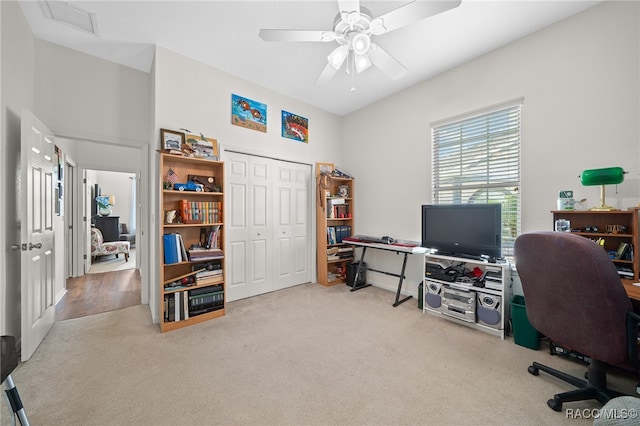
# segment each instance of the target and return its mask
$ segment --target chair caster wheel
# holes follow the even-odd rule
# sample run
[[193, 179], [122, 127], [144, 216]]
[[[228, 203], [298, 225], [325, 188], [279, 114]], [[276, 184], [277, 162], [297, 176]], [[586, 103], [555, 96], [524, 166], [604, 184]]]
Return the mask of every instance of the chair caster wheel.
[[554, 399], [550, 399], [546, 402], [549, 407], [555, 411], [560, 412], [562, 409], [562, 403], [557, 401]]
[[533, 365], [528, 367], [528, 372], [533, 375], [536, 376], [540, 375], [539, 374], [539, 370], [536, 366], [535, 368]]

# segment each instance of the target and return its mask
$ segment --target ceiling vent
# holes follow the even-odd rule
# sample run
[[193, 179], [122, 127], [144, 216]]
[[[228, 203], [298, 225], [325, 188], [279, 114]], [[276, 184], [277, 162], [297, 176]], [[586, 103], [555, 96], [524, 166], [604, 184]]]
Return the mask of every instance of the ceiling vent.
[[38, 0], [44, 15], [50, 19], [67, 24], [95, 35], [98, 35], [97, 19], [95, 13], [64, 1], [44, 0]]

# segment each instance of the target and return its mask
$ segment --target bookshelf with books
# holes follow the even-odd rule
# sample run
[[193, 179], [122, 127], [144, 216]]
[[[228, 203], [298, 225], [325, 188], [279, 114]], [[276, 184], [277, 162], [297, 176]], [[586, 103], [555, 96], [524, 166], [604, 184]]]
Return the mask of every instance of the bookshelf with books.
[[559, 222], [569, 231], [598, 242], [608, 253], [627, 289], [638, 290], [631, 287], [631, 283], [640, 281], [640, 257], [637, 251], [640, 244], [638, 206], [624, 210], [600, 211], [580, 211], [572, 210], [552, 211], [554, 229], [558, 228]]
[[[159, 169], [160, 179], [160, 201], [162, 218], [160, 227], [161, 243], [159, 307], [161, 332], [173, 330], [225, 315], [225, 288], [224, 225], [224, 196], [223, 192], [224, 166], [223, 162], [171, 154], [161, 153]], [[174, 189], [176, 184], [189, 184], [184, 190]], [[214, 185], [195, 185], [191, 183], [213, 181]]]
[[346, 283], [347, 264], [353, 262], [353, 246], [344, 243], [343, 239], [354, 234], [354, 178], [337, 169], [330, 163], [316, 163], [316, 178], [318, 186], [317, 209], [317, 267], [318, 283], [325, 286], [330, 286]]

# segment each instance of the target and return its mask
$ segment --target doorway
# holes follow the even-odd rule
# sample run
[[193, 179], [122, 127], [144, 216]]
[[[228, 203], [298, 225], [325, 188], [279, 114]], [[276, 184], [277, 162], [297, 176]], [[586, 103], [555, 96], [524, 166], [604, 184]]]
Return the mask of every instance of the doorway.
[[[87, 169], [82, 170], [83, 179], [79, 193], [82, 216], [88, 218], [84, 223], [83, 229], [76, 231], [84, 237], [79, 245], [70, 244], [66, 246], [67, 256], [71, 252], [80, 253], [85, 260], [76, 276], [68, 276], [66, 280], [66, 292], [56, 306], [56, 320], [65, 320], [130, 307], [141, 303], [141, 281], [139, 267], [140, 263], [136, 253], [136, 241], [138, 233], [137, 221], [138, 193], [137, 189], [138, 183], [137, 175], [133, 173]], [[106, 242], [125, 241], [129, 244], [128, 260], [123, 254], [115, 255], [93, 256], [91, 248], [91, 230], [100, 228]], [[108, 196], [110, 215], [99, 216], [96, 200], [97, 195]]]
[[[87, 169], [84, 174], [89, 188], [85, 193], [92, 195], [87, 203], [90, 207], [91, 227], [95, 230], [88, 229], [90, 239], [97, 234], [106, 243], [121, 241], [130, 243], [128, 256], [121, 254], [95, 255], [92, 248], [88, 248], [93, 252], [86, 253], [88, 262], [86, 262], [85, 274], [96, 274], [134, 269], [138, 268], [136, 252], [137, 222], [136, 218], [137, 214], [136, 209], [137, 204], [136, 175], [131, 173]], [[101, 200], [108, 201], [109, 205], [105, 210], [109, 214], [101, 215], [99, 205], [96, 200], [99, 196]]]

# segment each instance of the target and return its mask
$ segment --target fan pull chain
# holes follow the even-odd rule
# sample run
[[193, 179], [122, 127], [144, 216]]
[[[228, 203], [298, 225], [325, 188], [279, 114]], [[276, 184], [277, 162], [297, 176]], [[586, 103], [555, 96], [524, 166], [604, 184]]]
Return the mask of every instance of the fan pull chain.
[[352, 75], [351, 76], [351, 82], [352, 84], [350, 89], [351, 93], [356, 91], [355, 82], [355, 58], [353, 52], [350, 52], [349, 57], [350, 61], [348, 61], [347, 68], [347, 73]]

